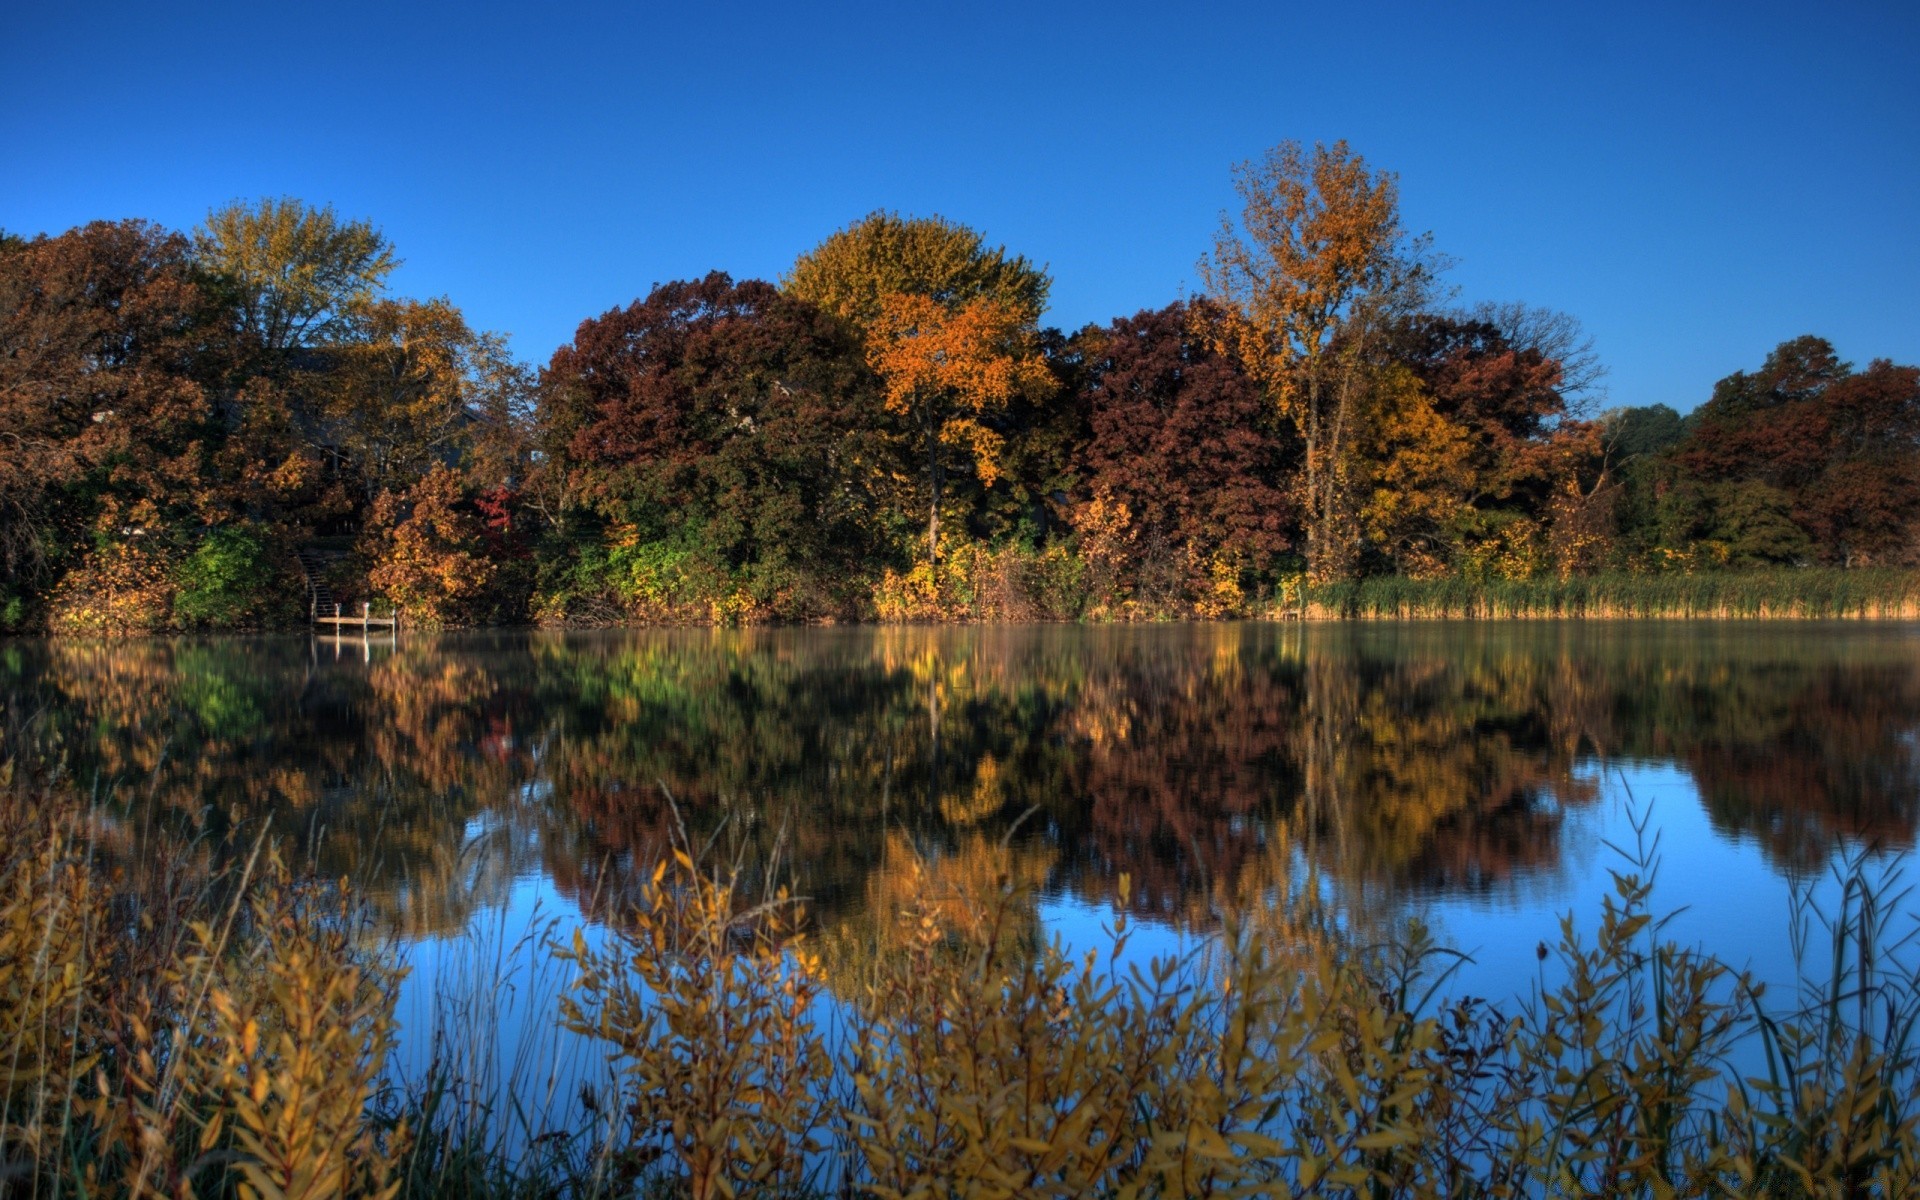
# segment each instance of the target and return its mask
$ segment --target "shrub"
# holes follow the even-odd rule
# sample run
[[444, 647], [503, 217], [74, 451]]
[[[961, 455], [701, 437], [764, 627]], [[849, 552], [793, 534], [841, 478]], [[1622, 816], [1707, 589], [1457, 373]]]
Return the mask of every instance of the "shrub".
[[181, 624], [234, 629], [259, 618], [276, 574], [261, 538], [246, 528], [229, 527], [211, 531], [175, 570], [174, 615]]

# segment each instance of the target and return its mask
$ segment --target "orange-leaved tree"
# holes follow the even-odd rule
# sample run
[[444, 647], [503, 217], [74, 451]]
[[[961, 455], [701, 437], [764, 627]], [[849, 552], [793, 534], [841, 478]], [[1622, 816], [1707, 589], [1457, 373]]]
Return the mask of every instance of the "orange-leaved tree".
[[373, 506], [374, 527], [391, 529], [369, 575], [369, 582], [415, 620], [434, 626], [469, 623], [499, 567], [488, 555], [480, 521], [467, 507], [459, 474], [437, 463], [401, 497], [391, 492], [382, 493]]
[[1224, 216], [1213, 254], [1198, 265], [1206, 289], [1226, 310], [1221, 339], [1265, 387], [1281, 418], [1299, 432], [1305, 458], [1299, 489], [1309, 571], [1319, 579], [1341, 576], [1354, 558], [1356, 514], [1349, 460], [1376, 378], [1376, 350], [1389, 322], [1424, 303], [1437, 262], [1430, 257], [1425, 238], [1409, 238], [1400, 221], [1396, 176], [1372, 169], [1342, 141], [1308, 150], [1291, 140], [1235, 168], [1235, 185], [1244, 207], [1238, 224]]
[[951, 477], [964, 472], [990, 488], [1000, 475], [1004, 440], [991, 418], [1020, 396], [1037, 397], [1053, 386], [1052, 378], [1033, 346], [1029, 315], [1019, 307], [989, 299], [979, 299], [951, 308], [923, 295], [895, 294], [885, 297], [868, 342], [868, 361], [884, 382], [886, 409], [904, 421], [918, 447], [928, 498], [928, 563], [938, 565], [941, 503]]

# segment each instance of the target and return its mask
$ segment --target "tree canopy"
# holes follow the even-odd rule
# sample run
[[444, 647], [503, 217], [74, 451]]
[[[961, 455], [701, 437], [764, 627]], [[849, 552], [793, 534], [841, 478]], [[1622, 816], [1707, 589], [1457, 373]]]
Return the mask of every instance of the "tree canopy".
[[665, 283], [591, 319], [538, 366], [516, 358], [505, 337], [473, 326], [453, 298], [390, 294], [396, 251], [372, 223], [289, 198], [228, 204], [189, 235], [139, 221], [97, 222], [58, 234], [0, 235], [0, 629], [93, 633], [274, 627], [322, 603], [396, 605], [423, 623], [1147, 618], [1273, 614], [1377, 576], [1458, 580], [1469, 589], [1534, 578], [1823, 566], [1920, 568], [1920, 368], [1878, 359], [1856, 369], [1820, 337], [1798, 337], [1720, 381], [1695, 411], [1610, 401], [1594, 345], [1575, 316], [1516, 301], [1459, 304], [1436, 282], [1446, 261], [1402, 224], [1397, 179], [1345, 145], [1285, 143], [1232, 171], [1241, 202], [1200, 266], [1205, 294], [1071, 333], [1041, 326], [1050, 280], [1030, 259], [953, 220], [876, 212], [824, 238], [778, 284], [717, 273]]
[[386, 239], [367, 221], [342, 220], [329, 205], [315, 208], [289, 197], [247, 203], [235, 202], [213, 211], [194, 237], [199, 261], [223, 291], [242, 332], [263, 350], [276, 353], [324, 342], [338, 336], [355, 306], [376, 297], [398, 261]]
[[980, 232], [938, 216], [918, 218], [877, 211], [835, 233], [798, 259], [782, 284], [783, 290], [865, 330], [881, 319], [887, 297], [900, 294], [923, 297], [948, 308], [987, 299], [1009, 308], [1029, 324], [1039, 320], [1051, 284], [1044, 270], [1001, 247], [989, 247]]

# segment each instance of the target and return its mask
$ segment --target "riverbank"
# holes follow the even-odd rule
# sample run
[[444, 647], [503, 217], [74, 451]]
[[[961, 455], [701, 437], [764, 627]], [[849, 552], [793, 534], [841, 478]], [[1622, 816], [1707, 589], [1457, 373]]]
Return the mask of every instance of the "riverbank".
[[1303, 610], [1307, 619], [1346, 620], [1599, 618], [1603, 619], [1920, 619], [1920, 572], [1896, 569], [1809, 569], [1652, 575], [1623, 573], [1474, 582], [1453, 578], [1421, 580], [1387, 576], [1309, 588]]
[[[419, 1081], [392, 1075], [398, 964], [348, 892], [304, 879], [265, 838], [179, 840], [124, 813], [111, 817], [69, 792], [12, 787], [0, 809], [0, 1055], [9, 1063], [0, 1162], [25, 1193], [330, 1196], [905, 1195], [938, 1181], [1006, 1195], [1455, 1194], [1472, 1179], [1482, 1194], [1906, 1195], [1920, 1182], [1920, 1075], [1912, 1048], [1920, 982], [1883, 951], [1902, 935], [1881, 897], [1853, 889], [1829, 928], [1837, 972], [1795, 996], [1763, 996], [1712, 955], [1664, 942], [1647, 902], [1652, 860], [1626, 861], [1595, 938], [1540, 948], [1551, 969], [1524, 1004], [1427, 1001], [1448, 959], [1414, 928], [1374, 949], [1302, 879], [1230, 919], [1205, 953], [1123, 970], [1128, 883], [1121, 879], [1111, 953], [1074, 959], [1037, 938], [1019, 873], [972, 879], [924, 866], [885, 921], [862, 933], [810, 928], [802, 905], [780, 892], [750, 892], [687, 857], [660, 866], [604, 941], [561, 935], [553, 948], [575, 980], [550, 1018], [605, 1056], [616, 1082], [582, 1100], [576, 1126], [543, 1130], [531, 1145], [472, 1117], [474, 1085], [442, 1062]], [[1730, 1065], [1740, 1038], [1764, 1040], [1772, 1076], [1741, 1079]], [[475, 1026], [463, 1032], [481, 1046], [500, 1031]]]
[[[1920, 620], [1920, 571], [1892, 568], [1802, 568], [1669, 574], [1615, 573], [1502, 580], [1385, 576], [1305, 586], [1295, 578], [1261, 588], [1223, 592], [1213, 604], [1157, 604], [1057, 587], [1024, 588], [1017, 574], [993, 587], [933, 588], [911, 605], [897, 600], [796, 618], [729, 598], [626, 605], [610, 601], [582, 609], [548, 608], [535, 619], [475, 625], [427, 620], [380, 602], [381, 613], [396, 613], [409, 631], [485, 628], [603, 629], [738, 626], [937, 625], [1053, 623], [1128, 624], [1229, 620], [1308, 621], [1623, 619], [1796, 620]], [[128, 637], [191, 633], [290, 631], [310, 627], [302, 622], [216, 628], [177, 628], [167, 624], [111, 623], [36, 632], [56, 637]], [[363, 632], [351, 618], [325, 631], [351, 637]], [[372, 632], [391, 635], [385, 614]]]

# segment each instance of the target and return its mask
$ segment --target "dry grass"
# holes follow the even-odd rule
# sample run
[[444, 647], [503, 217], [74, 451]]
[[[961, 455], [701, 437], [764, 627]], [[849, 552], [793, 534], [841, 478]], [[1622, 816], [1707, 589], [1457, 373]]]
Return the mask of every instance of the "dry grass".
[[1455, 577], [1420, 580], [1398, 577], [1383, 577], [1316, 586], [1308, 591], [1304, 607], [1274, 609], [1273, 616], [1305, 615], [1309, 619], [1381, 620], [1429, 618], [1502, 619], [1528, 618], [1909, 619], [1920, 617], [1920, 572], [1889, 569], [1775, 569], [1758, 571], [1651, 574], [1623, 573], [1557, 578], [1473, 581]]
[[[0, 1041], [6, 1067], [0, 1162], [6, 1196], [800, 1196], [1906, 1196], [1920, 1189], [1919, 1075], [1913, 1042], [1920, 990], [1894, 926], [1899, 898], [1850, 877], [1840, 908], [1797, 925], [1812, 984], [1784, 1005], [1710, 956], [1669, 942], [1648, 906], [1652, 851], [1626, 863], [1590, 940], [1568, 919], [1544, 984], [1518, 1008], [1437, 999], [1448, 959], [1415, 927], [1389, 947], [1363, 946], [1311, 880], [1269, 888], [1268, 903], [1190, 956], [1141, 963], [1128, 953], [1124, 895], [1105, 951], [1075, 958], [1038, 934], [1023, 871], [979, 879], [907, 867], [857, 972], [836, 975], [813, 950], [801, 904], [784, 894], [745, 896], [732, 876], [682, 854], [659, 868], [604, 940], [576, 936], [553, 948], [572, 977], [552, 1016], [612, 1065], [612, 1087], [584, 1096], [580, 1127], [511, 1149], [461, 1108], [463, 1080], [441, 1068], [405, 1096], [385, 1089], [398, 968], [338, 888], [300, 883], [264, 842], [228, 862], [192, 844], [128, 858], [88, 805], [15, 793], [0, 814]], [[1763, 1049], [1764, 1072], [1738, 1073], [1741, 1045]]]

